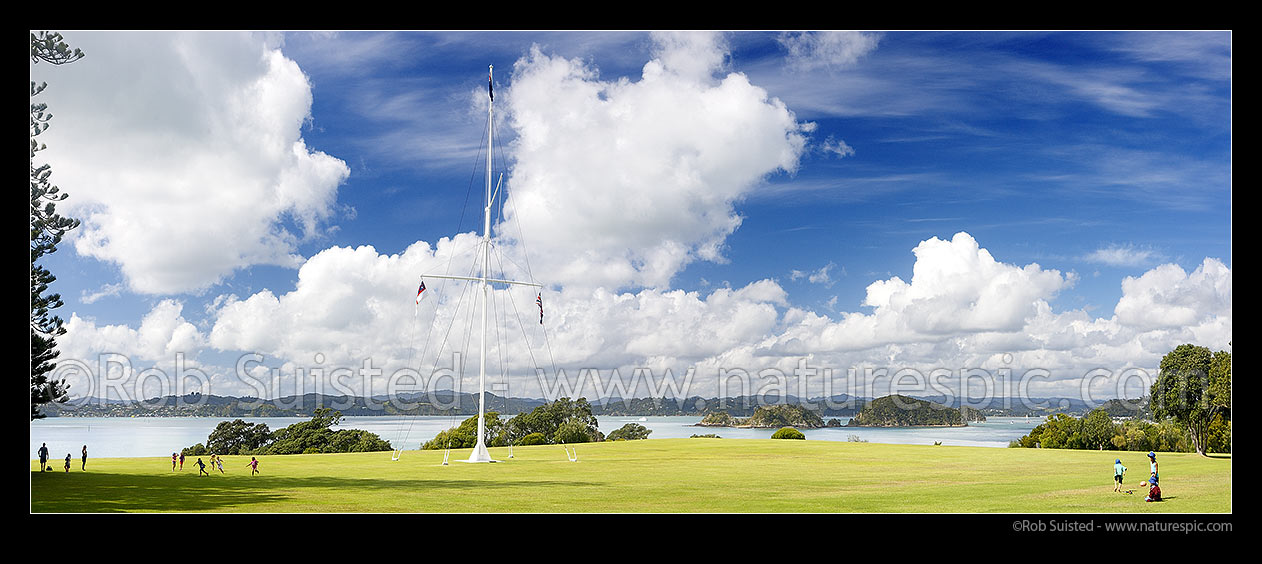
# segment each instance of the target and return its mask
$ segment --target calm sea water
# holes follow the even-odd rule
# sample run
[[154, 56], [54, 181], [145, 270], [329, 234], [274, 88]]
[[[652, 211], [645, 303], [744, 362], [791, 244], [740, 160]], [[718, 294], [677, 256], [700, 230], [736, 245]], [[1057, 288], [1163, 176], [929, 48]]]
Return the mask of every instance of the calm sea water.
[[[90, 457], [139, 457], [166, 456], [197, 443], [203, 443], [218, 423], [234, 419], [213, 417], [117, 418], [58, 417], [32, 421], [30, 425], [30, 456], [34, 459], [41, 444], [47, 443], [52, 459], [63, 459], [68, 453], [77, 461], [83, 446], [87, 445]], [[1039, 418], [998, 417], [956, 428], [831, 428], [802, 430], [808, 440], [847, 441], [852, 434], [871, 443], [913, 444], [932, 444], [938, 440], [944, 445], [994, 447], [1007, 447], [1009, 442], [1019, 438], [1043, 421]], [[429, 416], [425, 417], [344, 417], [339, 428], [362, 429], [376, 434], [395, 445], [414, 450], [441, 431], [459, 424], [464, 417]], [[724, 438], [769, 438], [776, 430], [696, 427], [701, 417], [630, 417], [599, 417], [599, 429], [607, 434], [628, 423], [637, 423], [653, 430], [650, 439], [686, 438], [694, 434], [717, 434]], [[308, 418], [273, 417], [269, 418], [243, 418], [250, 422], [261, 422], [276, 430]], [[849, 419], [839, 418], [844, 425]]]

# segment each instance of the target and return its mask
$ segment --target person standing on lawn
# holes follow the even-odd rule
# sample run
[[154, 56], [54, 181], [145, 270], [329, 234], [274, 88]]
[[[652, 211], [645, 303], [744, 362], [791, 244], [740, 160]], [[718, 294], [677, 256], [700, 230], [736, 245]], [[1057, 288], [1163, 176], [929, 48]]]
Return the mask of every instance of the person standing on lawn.
[[1124, 478], [1124, 474], [1127, 469], [1121, 462], [1120, 459], [1116, 459], [1114, 464], [1115, 478], [1115, 486], [1114, 491], [1120, 493]]

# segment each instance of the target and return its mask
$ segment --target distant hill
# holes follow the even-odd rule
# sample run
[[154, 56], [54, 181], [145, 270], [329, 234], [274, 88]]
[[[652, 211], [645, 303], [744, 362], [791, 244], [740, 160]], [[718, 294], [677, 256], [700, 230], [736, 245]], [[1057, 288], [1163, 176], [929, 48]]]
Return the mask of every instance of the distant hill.
[[1116, 399], [1110, 400], [1101, 405], [1099, 408], [1105, 411], [1110, 417], [1123, 418], [1152, 419], [1152, 415], [1149, 396], [1145, 396], [1138, 399]]
[[[478, 412], [478, 394], [439, 391], [431, 393], [400, 394], [393, 401], [383, 396], [368, 398], [348, 396], [333, 396], [314, 393], [266, 400], [250, 397], [239, 397], [192, 394], [126, 402], [93, 399], [65, 404], [49, 404], [48, 416], [119, 417], [157, 417], [180, 416], [229, 417], [309, 417], [319, 408], [332, 408], [348, 416], [472, 415]], [[547, 402], [539, 399], [504, 398], [488, 392], [486, 396], [487, 410], [508, 413], [527, 412]]]
[[776, 428], [789, 427], [810, 429], [825, 427], [825, 423], [818, 413], [801, 405], [780, 405], [759, 406], [749, 418], [739, 418], [733, 417], [725, 411], [717, 411], [709, 413], [696, 425], [710, 427], [731, 427]]
[[968, 406], [963, 406], [959, 408], [962, 417], [965, 423], [974, 422], [982, 422], [986, 421], [986, 415], [981, 411]]
[[717, 411], [706, 414], [700, 422], [696, 424], [697, 426], [710, 427], [735, 427], [738, 420], [725, 411]]
[[742, 426], [758, 428], [779, 428], [783, 427], [806, 428], [823, 428], [825, 423], [818, 413], [803, 406], [795, 405], [775, 405], [759, 407], [751, 417], [742, 422]]
[[[399, 394], [393, 402], [386, 395], [369, 398], [318, 394], [314, 393], [264, 400], [258, 398], [192, 394], [154, 398], [141, 401], [91, 398], [62, 404], [47, 404], [44, 409], [48, 416], [123, 417], [199, 416], [216, 417], [309, 417], [320, 407], [329, 407], [340, 411], [346, 416], [473, 415], [478, 409], [478, 394], [443, 391]], [[779, 405], [799, 406], [821, 417], [854, 417], [873, 399], [844, 395], [806, 399], [771, 394], [762, 396], [665, 398], [606, 398], [591, 402], [593, 414], [599, 416], [701, 416], [720, 411], [739, 418], [751, 418], [760, 407]], [[1082, 400], [1059, 398], [997, 398], [984, 402], [954, 397], [915, 397], [920, 400], [957, 408], [973, 408], [982, 415], [1044, 417], [1056, 412], [1084, 415], [1093, 407]], [[488, 410], [508, 415], [527, 412], [548, 402], [540, 398], [502, 397], [488, 391], [486, 397]], [[1147, 399], [1139, 400], [1111, 400], [1100, 406], [1117, 418], [1133, 414], [1133, 406], [1139, 401], [1141, 417], [1147, 413]]]
[[695, 396], [680, 400], [672, 398], [638, 398], [632, 399], [608, 398], [592, 402], [594, 416], [703, 416], [711, 412], [723, 411], [734, 417], [751, 417], [759, 407], [775, 405], [800, 405], [824, 417], [851, 416], [858, 412], [866, 400], [846, 395], [840, 395], [827, 398], [813, 398], [802, 400], [796, 397], [769, 394], [760, 396], [717, 397], [703, 398]]
[[891, 395], [874, 400], [866, 404], [857, 416], [851, 419], [848, 426], [877, 427], [957, 426], [968, 425], [960, 410], [928, 401], [900, 395]]
[[1000, 416], [1034, 416], [1043, 417], [1056, 413], [1084, 415], [1094, 407], [1099, 407], [1077, 398], [1039, 397], [1021, 398], [1004, 396], [986, 399], [964, 398], [957, 396], [910, 396], [953, 408], [968, 407], [975, 408], [987, 415]]

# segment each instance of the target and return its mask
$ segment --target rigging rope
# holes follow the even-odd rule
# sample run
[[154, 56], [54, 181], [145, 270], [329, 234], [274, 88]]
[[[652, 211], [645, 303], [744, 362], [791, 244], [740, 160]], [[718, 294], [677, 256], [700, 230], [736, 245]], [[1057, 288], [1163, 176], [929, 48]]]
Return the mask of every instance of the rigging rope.
[[[465, 201], [461, 208], [461, 213], [457, 223], [456, 233], [460, 233], [463, 226], [463, 222], [472, 191], [478, 168], [479, 159], [475, 159], [474, 166], [470, 173], [469, 181], [467, 187]], [[403, 434], [398, 452], [394, 459], [398, 460], [414, 425], [416, 418], [420, 416], [419, 404], [416, 414], [410, 417], [407, 427]], [[452, 325], [449, 325], [430, 372], [431, 380], [443, 347], [445, 346], [456, 316], [452, 315]], [[419, 358], [420, 362], [424, 362], [424, 357], [429, 345], [433, 330], [434, 323], [438, 320], [437, 315], [430, 325], [430, 329], [427, 334], [423, 350]], [[450, 274], [452, 262], [457, 250], [453, 248], [449, 254], [447, 263], [443, 274]], [[409, 340], [409, 360], [406, 366], [410, 366], [412, 361], [414, 349], [414, 335]], [[447, 282], [445, 278], [436, 293], [435, 299], [441, 301]], [[457, 304], [457, 312], [460, 303], [462, 303], [465, 292], [462, 291], [460, 299]], [[416, 311], [414, 310], [413, 330], [415, 328], [416, 316]], [[487, 137], [483, 134], [482, 141], [487, 142]], [[468, 285], [463, 285], [467, 291]], [[437, 250], [437, 243], [434, 248]], [[418, 374], [420, 366], [418, 364]]]
[[[509, 355], [506, 332], [501, 332], [500, 322], [507, 313], [500, 303], [503, 298], [493, 289], [489, 289], [486, 306], [493, 311], [496, 324], [495, 331], [495, 343], [500, 364], [499, 381], [505, 391], [503, 407], [508, 408], [507, 400]], [[429, 373], [431, 380], [443, 353], [447, 346], [466, 296], [473, 284], [465, 282], [457, 302], [455, 310], [439, 344]], [[521, 314], [516, 305], [511, 286], [504, 290], [522, 333], [532, 365], [539, 371], [539, 363], [530, 344], [530, 338], [521, 319]], [[465, 325], [464, 355], [461, 361], [460, 372], [460, 382], [463, 383], [465, 359], [471, 346], [473, 319], [476, 302], [476, 295], [471, 298]], [[488, 202], [489, 207], [498, 204], [499, 226], [504, 224], [504, 210], [506, 200], [512, 212], [516, 216], [515, 200], [511, 200], [507, 195], [508, 185], [504, 183], [501, 190], [497, 186], [495, 202]], [[474, 170], [471, 174], [456, 233], [460, 232], [470, 199], [479, 164], [482, 163], [482, 151], [478, 151], [479, 157], [475, 159]], [[450, 410], [444, 451], [443, 464], [447, 464], [451, 448], [451, 438], [456, 427], [456, 418], [460, 406], [458, 402], [456, 407]], [[520, 221], [517, 221], [518, 240], [521, 244], [525, 272], [529, 281], [533, 283], [538, 283], [533, 275], [525, 240]], [[491, 246], [489, 234], [486, 243], [494, 253], [502, 278], [507, 280], [503, 263], [505, 259], [518, 269], [524, 268], [510, 257], [505, 257], [496, 244]], [[434, 320], [430, 324], [421, 353], [418, 359], [418, 370], [425, 360], [438, 319], [436, 304]], [[414, 311], [410, 342], [408, 366], [412, 363], [414, 349], [416, 326], [419, 308]], [[554, 374], [556, 373], [556, 363], [546, 328], [541, 327]], [[420, 416], [419, 401], [418, 408], [415, 414], [411, 416], [400, 447], [399, 453], [409, 437], [415, 420]], [[478, 254], [487, 259], [483, 265], [483, 270], [489, 279], [492, 270], [490, 252]], [[447, 281], [445, 278], [435, 294], [440, 303], [445, 294]], [[444, 275], [450, 273], [453, 259], [456, 253], [454, 249], [449, 255]], [[472, 277], [474, 269], [478, 266], [479, 260], [475, 259], [471, 264], [469, 276]], [[499, 147], [501, 162], [507, 162], [502, 145]], [[513, 438], [511, 431], [508, 435], [511, 459]], [[492, 141], [484, 134], [482, 139], [485, 144]], [[488, 131], [495, 126], [491, 123], [482, 131]], [[453, 399], [459, 398], [453, 389]], [[488, 446], [492, 438], [487, 437]], [[464, 387], [458, 384], [457, 389]]]

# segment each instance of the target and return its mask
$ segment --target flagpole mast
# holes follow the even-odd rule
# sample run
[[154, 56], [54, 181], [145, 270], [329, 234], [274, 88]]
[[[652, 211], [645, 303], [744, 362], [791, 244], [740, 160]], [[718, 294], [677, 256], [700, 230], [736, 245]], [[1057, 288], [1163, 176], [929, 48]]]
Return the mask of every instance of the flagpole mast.
[[486, 195], [484, 211], [484, 226], [482, 246], [483, 257], [480, 280], [482, 288], [483, 298], [481, 309], [481, 343], [479, 389], [479, 408], [477, 442], [467, 462], [493, 462], [487, 450], [485, 442], [485, 392], [486, 358], [487, 306], [489, 295], [488, 269], [489, 265], [489, 237], [491, 206], [492, 149], [493, 115], [493, 65], [488, 65], [488, 122], [486, 168]]

